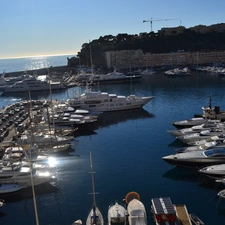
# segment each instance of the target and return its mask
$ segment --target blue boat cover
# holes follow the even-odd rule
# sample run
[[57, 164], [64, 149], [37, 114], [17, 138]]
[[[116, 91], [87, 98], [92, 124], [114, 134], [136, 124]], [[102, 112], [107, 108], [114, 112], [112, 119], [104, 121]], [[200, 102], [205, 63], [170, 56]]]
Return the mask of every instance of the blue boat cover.
[[150, 201], [152, 201], [152, 205], [153, 213], [156, 214], [174, 214], [175, 212], [174, 205], [172, 203], [170, 198], [168, 197], [163, 197], [161, 198], [154, 198]]

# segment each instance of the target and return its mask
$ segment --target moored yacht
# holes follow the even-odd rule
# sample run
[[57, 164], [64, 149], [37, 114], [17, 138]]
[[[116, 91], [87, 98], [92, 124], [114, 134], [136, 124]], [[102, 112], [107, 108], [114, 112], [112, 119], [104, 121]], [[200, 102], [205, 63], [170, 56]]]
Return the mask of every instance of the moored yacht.
[[92, 91], [88, 88], [86, 88], [86, 92], [75, 98], [71, 98], [67, 99], [66, 103], [70, 106], [91, 111], [100, 112], [115, 111], [132, 109], [141, 108], [150, 101], [154, 98], [154, 96], [144, 97], [140, 97], [133, 95], [127, 96], [119, 96], [115, 94], [109, 94], [106, 92], [94, 92]]
[[181, 153], [165, 156], [162, 159], [168, 163], [175, 166], [180, 167], [195, 169], [200, 169], [204, 167], [216, 164], [224, 164], [225, 162], [225, 148], [213, 148], [203, 151], [193, 151]]
[[[45, 183], [50, 182], [54, 177], [52, 173], [48, 170], [42, 170], [30, 169], [30, 167], [24, 167], [20, 165], [16, 165], [18, 166], [6, 166], [1, 168], [0, 175], [0, 184], [18, 184], [24, 186], [32, 186], [32, 182], [33, 183], [34, 186]], [[31, 175], [32, 177], [32, 181], [31, 180]]]
[[65, 86], [63, 85], [59, 82], [51, 82], [40, 80], [35, 77], [29, 77], [17, 82], [16, 82], [12, 85], [6, 86], [2, 89], [3, 93], [13, 93], [18, 92], [35, 91], [45, 91], [56, 90], [65, 89]]

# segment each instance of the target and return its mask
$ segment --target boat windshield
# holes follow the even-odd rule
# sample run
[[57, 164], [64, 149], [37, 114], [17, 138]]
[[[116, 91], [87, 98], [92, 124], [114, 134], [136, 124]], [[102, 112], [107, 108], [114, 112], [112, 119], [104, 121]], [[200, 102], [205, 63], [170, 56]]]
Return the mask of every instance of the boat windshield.
[[205, 151], [204, 154], [208, 157], [217, 156], [221, 156], [221, 155], [225, 156], [225, 149], [223, 148], [216, 148], [214, 149], [210, 149]]

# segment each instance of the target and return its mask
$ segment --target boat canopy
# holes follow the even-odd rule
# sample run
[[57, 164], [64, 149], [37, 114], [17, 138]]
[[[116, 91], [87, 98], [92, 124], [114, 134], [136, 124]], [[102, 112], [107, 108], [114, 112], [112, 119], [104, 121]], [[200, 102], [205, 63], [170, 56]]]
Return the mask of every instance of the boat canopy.
[[170, 198], [168, 197], [163, 197], [161, 198], [154, 198], [150, 201], [152, 201], [152, 205], [153, 213], [156, 214], [174, 214], [175, 212], [174, 205], [172, 203]]
[[209, 157], [210, 156], [212, 156], [225, 155], [225, 148], [213, 148], [215, 149], [210, 149], [205, 151], [204, 154]]

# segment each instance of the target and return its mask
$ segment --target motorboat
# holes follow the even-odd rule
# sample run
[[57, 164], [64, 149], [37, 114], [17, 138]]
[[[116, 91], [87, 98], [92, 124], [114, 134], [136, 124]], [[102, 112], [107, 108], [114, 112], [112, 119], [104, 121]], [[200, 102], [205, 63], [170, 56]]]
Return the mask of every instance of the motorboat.
[[169, 70], [165, 71], [164, 74], [168, 76], [185, 76], [189, 75], [187, 76], [191, 75], [190, 70], [186, 67], [182, 68], [176, 68]]
[[82, 220], [79, 219], [79, 220], [74, 221], [72, 225], [82, 225]]
[[66, 100], [66, 104], [75, 108], [83, 109], [91, 111], [100, 112], [115, 111], [132, 109], [141, 108], [154, 98], [154, 96], [144, 97], [139, 97], [134, 95], [124, 96], [119, 96], [115, 94], [109, 94], [106, 92], [99, 92], [101, 91], [95, 92], [91, 91], [91, 89], [87, 87], [85, 92], [79, 96], [74, 98], [70, 98]]
[[222, 198], [225, 198], [225, 189], [222, 190], [217, 193], [217, 197], [218, 196]]
[[[27, 166], [23, 166], [17, 165], [18, 166], [13, 165], [15, 166], [6, 166], [1, 168], [0, 173], [0, 184], [16, 184], [14, 183], [24, 186], [32, 186], [32, 182], [34, 186], [49, 182], [53, 180], [54, 178], [53, 174], [48, 170], [38, 170], [31, 168]], [[31, 179], [32, 176], [32, 181]]]
[[202, 135], [201, 133], [194, 133], [190, 134], [181, 136], [177, 136], [176, 138], [181, 141], [181, 142], [185, 144], [198, 141], [203, 140], [210, 140], [210, 136], [206, 135]]
[[225, 177], [225, 164], [217, 164], [213, 165], [201, 168], [199, 171], [201, 173], [207, 176], [208, 177], [215, 179], [219, 179], [220, 178]]
[[213, 148], [208, 150], [200, 151], [193, 151], [175, 154], [162, 157], [163, 160], [172, 165], [179, 167], [189, 168], [196, 169], [200, 169], [207, 166], [218, 164], [224, 164], [225, 162], [225, 148]]
[[205, 141], [205, 142], [199, 145], [190, 146], [188, 147], [184, 147], [176, 149], [176, 152], [179, 153], [191, 151], [203, 151], [211, 148], [220, 147], [225, 147], [225, 143], [221, 141], [213, 141], [209, 142]]
[[189, 134], [196, 133], [206, 130], [213, 131], [218, 128], [219, 129], [221, 128], [222, 130], [222, 127], [219, 122], [218, 120], [218, 125], [215, 121], [215, 123], [210, 123], [204, 124], [193, 126], [189, 128], [178, 129], [172, 130], [168, 130], [167, 132], [173, 136], [177, 137], [178, 136], [188, 135]]
[[199, 217], [198, 218], [195, 214], [191, 213], [189, 215], [191, 221], [193, 225], [205, 225], [205, 224]]
[[200, 117], [195, 118], [195, 117], [187, 120], [185, 120], [177, 121], [172, 123], [172, 125], [179, 129], [188, 128], [192, 127], [192, 126], [204, 124], [208, 122], [208, 120], [204, 118]]
[[128, 219], [128, 214], [126, 208], [121, 204], [120, 204], [116, 201], [115, 203], [109, 206], [108, 213], [108, 224], [111, 225], [124, 225], [128, 224], [127, 217]]
[[143, 225], [147, 225], [147, 217], [146, 210], [144, 205], [140, 200], [140, 196], [135, 192], [131, 192], [127, 194], [125, 198], [127, 204], [128, 221], [129, 225], [135, 225], [139, 224]]
[[5, 195], [14, 194], [18, 192], [22, 189], [26, 188], [26, 186], [24, 186], [17, 184], [0, 184], [0, 194], [1, 196]]
[[56, 82], [51, 82], [40, 80], [35, 77], [28, 77], [30, 78], [26, 78], [20, 81], [15, 82], [13, 85], [5, 86], [2, 90], [3, 93], [14, 93], [18, 92], [35, 91], [50, 91], [50, 89], [53, 90], [61, 90], [66, 88], [64, 85], [59, 82], [55, 83]]
[[188, 142], [187, 145], [193, 146], [197, 146], [204, 145], [208, 143], [216, 141], [218, 143], [216, 144], [221, 144], [221, 146], [222, 148], [225, 142], [225, 140], [224, 135], [219, 136], [215, 135], [217, 136], [210, 136], [206, 139], [199, 140], [191, 142]]
[[155, 225], [161, 225], [165, 224], [176, 225], [182, 225], [184, 220], [185, 221], [187, 222], [184, 224], [192, 225], [188, 212], [185, 205], [177, 205], [177, 207], [174, 205], [169, 197], [161, 197], [159, 198], [152, 198], [151, 201], [151, 211]]
[[90, 163], [92, 179], [92, 189], [93, 203], [92, 207], [87, 217], [86, 224], [87, 225], [104, 225], [104, 221], [103, 216], [100, 210], [97, 206], [96, 204], [96, 200], [95, 195], [96, 195], [95, 191], [94, 180], [94, 174], [92, 162], [92, 155], [90, 151]]
[[44, 134], [41, 132], [31, 133], [25, 132], [25, 133], [21, 135], [22, 136], [18, 138], [17, 141], [18, 144], [28, 145], [34, 143], [35, 143], [41, 148], [44, 146], [54, 146], [66, 144], [69, 144], [75, 138], [72, 136], [67, 136], [61, 137], [57, 135], [45, 134]]
[[93, 76], [89, 78], [89, 82], [90, 81], [94, 83], [113, 83], [124, 82], [128, 81], [127, 82], [139, 80], [141, 79], [142, 75], [139, 74], [135, 75], [137, 74], [126, 75], [121, 72], [115, 71], [105, 74], [93, 74]]

